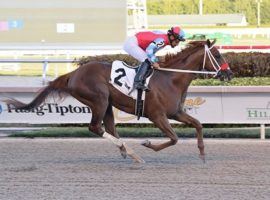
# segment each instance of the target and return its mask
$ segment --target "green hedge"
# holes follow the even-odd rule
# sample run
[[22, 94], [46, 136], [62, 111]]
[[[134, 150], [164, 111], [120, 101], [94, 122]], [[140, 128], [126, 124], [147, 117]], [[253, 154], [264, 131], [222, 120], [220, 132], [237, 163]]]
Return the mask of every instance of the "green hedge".
[[79, 63], [77, 64], [81, 65], [91, 61], [95, 61], [106, 62], [111, 63], [116, 60], [120, 60], [123, 61], [129, 65], [134, 66], [141, 64], [137, 60], [130, 56], [125, 54], [112, 54], [114, 55], [109, 55], [91, 56], [83, 57], [79, 59]]
[[270, 53], [261, 53], [257, 52], [245, 53], [235, 53], [231, 52], [229, 53], [225, 53], [224, 56], [228, 62], [230, 67], [233, 72], [235, 77], [270, 77]]

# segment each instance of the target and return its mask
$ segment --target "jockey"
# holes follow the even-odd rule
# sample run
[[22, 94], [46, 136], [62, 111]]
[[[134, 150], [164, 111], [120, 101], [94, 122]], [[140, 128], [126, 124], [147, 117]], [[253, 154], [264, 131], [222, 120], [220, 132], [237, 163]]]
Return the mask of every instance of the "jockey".
[[173, 48], [178, 45], [180, 41], [185, 41], [184, 36], [185, 38], [185, 33], [180, 27], [176, 26], [169, 29], [167, 33], [162, 32], [158, 31], [153, 31], [139, 32], [133, 36], [127, 39], [124, 45], [124, 49], [128, 54], [132, 56], [136, 59], [141, 62], [141, 64], [135, 77], [134, 82], [133, 89], [149, 90], [144, 84], [147, 77], [147, 73], [151, 66], [152, 65], [154, 69], [159, 69], [158, 58], [154, 55], [157, 51], [163, 48], [167, 45], [171, 45]]

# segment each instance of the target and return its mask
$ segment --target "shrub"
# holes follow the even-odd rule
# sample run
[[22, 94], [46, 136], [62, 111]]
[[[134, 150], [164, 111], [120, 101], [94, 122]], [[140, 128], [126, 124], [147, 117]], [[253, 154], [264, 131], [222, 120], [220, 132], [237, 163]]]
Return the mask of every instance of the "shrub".
[[234, 72], [234, 76], [237, 77], [265, 77], [270, 76], [270, 53], [261, 53], [257, 52], [245, 53], [235, 53], [231, 52], [229, 53], [225, 53], [224, 56], [228, 62], [232, 71]]

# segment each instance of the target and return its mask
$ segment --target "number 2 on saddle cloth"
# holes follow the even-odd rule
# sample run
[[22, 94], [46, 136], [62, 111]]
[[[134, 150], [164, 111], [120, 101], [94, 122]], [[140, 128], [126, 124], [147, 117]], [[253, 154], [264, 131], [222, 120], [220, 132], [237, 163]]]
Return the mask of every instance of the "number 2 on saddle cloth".
[[[138, 115], [138, 121], [140, 117], [143, 116], [144, 112], [144, 107], [145, 91], [139, 90], [141, 89], [137, 90], [134, 87], [134, 78], [138, 69], [138, 68], [130, 66], [125, 63], [121, 61], [115, 60], [112, 65], [111, 76], [110, 80], [112, 85], [121, 92], [130, 97], [134, 99], [136, 99], [135, 110], [135, 115]], [[145, 74], [143, 78], [143, 82], [144, 86], [145, 84], [149, 83], [150, 76], [153, 74], [153, 69], [149, 68]]]

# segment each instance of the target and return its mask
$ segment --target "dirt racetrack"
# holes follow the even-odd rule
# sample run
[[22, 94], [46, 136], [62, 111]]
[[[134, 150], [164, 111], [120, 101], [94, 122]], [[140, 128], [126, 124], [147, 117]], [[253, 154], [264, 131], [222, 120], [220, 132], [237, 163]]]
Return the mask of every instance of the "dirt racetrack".
[[[122, 159], [116, 147], [103, 139], [17, 139], [1, 138], [0, 143], [0, 200], [37, 200], [41, 199], [56, 200], [96, 199], [101, 200], [109, 199], [116, 200], [140, 200], [195, 199], [219, 200], [224, 199], [234, 200], [252, 199], [250, 200], [270, 199], [270, 141], [252, 140], [217, 140], [205, 139], [207, 158], [207, 163], [203, 164], [199, 159], [196, 144], [196, 140], [192, 139], [181, 140], [177, 145], [157, 153], [150, 150], [140, 145], [141, 139], [123, 139], [147, 162], [143, 164], [133, 164], [131, 159]], [[151, 139], [151, 141], [160, 142], [161, 139]]]

